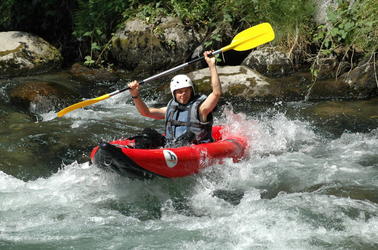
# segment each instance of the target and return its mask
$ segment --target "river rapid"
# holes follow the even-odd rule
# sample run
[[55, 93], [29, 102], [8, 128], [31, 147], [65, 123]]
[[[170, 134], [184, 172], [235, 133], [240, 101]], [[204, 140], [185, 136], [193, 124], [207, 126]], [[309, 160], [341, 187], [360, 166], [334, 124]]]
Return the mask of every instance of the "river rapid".
[[[58, 119], [53, 111], [41, 112], [33, 117], [8, 105], [3, 89], [0, 94], [3, 99], [0, 109], [1, 118], [0, 225], [0, 249], [378, 249], [378, 137], [377, 100], [370, 101], [366, 107], [357, 102], [300, 102], [264, 104], [225, 100], [215, 114], [215, 124], [225, 124], [228, 130], [247, 136], [250, 143], [247, 158], [237, 164], [230, 161], [207, 168], [198, 174], [186, 178], [170, 179], [157, 178], [147, 181], [133, 180], [103, 171], [91, 165], [88, 156], [91, 149], [100, 142], [128, 136], [145, 127], [152, 127], [161, 130], [164, 123], [141, 117], [136, 111], [127, 92], [84, 109], [72, 112]], [[324, 110], [335, 110], [335, 105], [349, 109], [356, 107], [357, 113], [337, 112], [322, 116]], [[152, 105], [159, 105], [152, 97], [148, 102]], [[370, 109], [368, 116], [360, 115]]]

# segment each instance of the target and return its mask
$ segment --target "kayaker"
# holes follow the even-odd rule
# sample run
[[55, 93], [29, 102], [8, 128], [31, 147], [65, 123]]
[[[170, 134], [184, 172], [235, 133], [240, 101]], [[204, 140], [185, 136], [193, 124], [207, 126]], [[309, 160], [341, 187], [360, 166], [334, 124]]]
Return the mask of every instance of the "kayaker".
[[[165, 138], [165, 142], [153, 143], [155, 142], [145, 142], [137, 143], [138, 136], [135, 137], [137, 144], [148, 144], [146, 148], [169, 146], [181, 146], [192, 143], [196, 144], [208, 142], [212, 141], [211, 131], [213, 122], [212, 113], [216, 106], [222, 94], [221, 86], [216, 66], [215, 57], [208, 57], [212, 51], [206, 51], [203, 53], [210, 70], [212, 91], [208, 96], [202, 95], [196, 95], [192, 81], [187, 75], [177, 75], [173, 77], [170, 84], [170, 88], [173, 98], [165, 107], [157, 108], [149, 107], [142, 99], [139, 93], [140, 86], [138, 82], [134, 81], [128, 84], [129, 90], [134, 103], [139, 113], [144, 116], [155, 119], [165, 119]], [[152, 140], [164, 141], [157, 137], [156, 131], [149, 129], [143, 131], [139, 138], [143, 138], [144, 141], [151, 137], [156, 137]], [[143, 147], [143, 145], [137, 145], [138, 148]]]

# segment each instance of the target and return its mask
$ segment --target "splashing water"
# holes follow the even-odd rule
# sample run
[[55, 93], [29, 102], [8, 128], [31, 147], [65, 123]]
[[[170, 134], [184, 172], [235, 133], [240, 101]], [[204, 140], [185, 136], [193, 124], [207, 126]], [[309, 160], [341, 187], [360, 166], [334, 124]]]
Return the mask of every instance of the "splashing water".
[[289, 120], [283, 113], [277, 113], [272, 117], [263, 114], [258, 117], [249, 117], [243, 113], [239, 113], [235, 114], [232, 109], [232, 105], [225, 108], [223, 113], [224, 117], [218, 122], [226, 125], [224, 132], [226, 135], [234, 133], [248, 138], [251, 148], [251, 155], [263, 155], [276, 153], [280, 153], [296, 149], [296, 145], [310, 144], [315, 142], [318, 139], [308, 123], [297, 120]]
[[[49, 177], [24, 182], [0, 171], [0, 249], [132, 249], [286, 249], [373, 249], [378, 247], [378, 157], [378, 129], [365, 133], [344, 133], [340, 138], [330, 139], [316, 132], [309, 122], [289, 118], [283, 113], [235, 114], [230, 106], [224, 109], [222, 117], [216, 120], [216, 124], [225, 124], [224, 133], [246, 136], [251, 144], [247, 159], [238, 163], [230, 161], [203, 170], [200, 174], [185, 178], [173, 179], [156, 178], [148, 181], [132, 180], [101, 171], [88, 162], [63, 165], [59, 171]], [[144, 119], [134, 113], [132, 106], [120, 97], [87, 109], [75, 111], [65, 117], [71, 124], [71, 129], [76, 130], [102, 120], [120, 123], [127, 119]], [[146, 121], [142, 120], [137, 126], [145, 126]]]

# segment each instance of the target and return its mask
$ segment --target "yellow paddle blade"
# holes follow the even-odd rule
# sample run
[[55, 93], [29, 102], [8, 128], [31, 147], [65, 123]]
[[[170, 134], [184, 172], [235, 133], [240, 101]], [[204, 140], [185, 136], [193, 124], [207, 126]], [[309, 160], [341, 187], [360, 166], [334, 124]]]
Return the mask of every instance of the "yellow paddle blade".
[[57, 117], [61, 117], [70, 112], [74, 110], [88, 106], [103, 100], [107, 99], [112, 96], [110, 94], [106, 94], [99, 97], [82, 101], [80, 102], [67, 107], [61, 110], [57, 113]]
[[241, 32], [235, 36], [230, 45], [226, 46], [220, 50], [224, 52], [231, 49], [238, 51], [242, 51], [251, 49], [271, 41], [274, 40], [275, 36], [272, 26], [268, 23], [264, 23], [257, 25], [247, 29]]

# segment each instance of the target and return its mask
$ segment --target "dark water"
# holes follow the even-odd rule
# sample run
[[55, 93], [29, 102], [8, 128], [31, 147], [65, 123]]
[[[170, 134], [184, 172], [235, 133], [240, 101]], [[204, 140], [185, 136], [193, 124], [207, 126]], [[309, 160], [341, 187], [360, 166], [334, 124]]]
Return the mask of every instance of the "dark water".
[[4, 84], [0, 92], [1, 101], [0, 106], [1, 125], [0, 130], [0, 249], [378, 249], [378, 100], [347, 102], [329, 102], [313, 103], [303, 102], [264, 104], [233, 101], [220, 107], [216, 115], [216, 123], [226, 125], [230, 131], [237, 132], [248, 137], [251, 144], [247, 159], [239, 163], [226, 162], [203, 170], [200, 174], [180, 179], [157, 179], [146, 181], [132, 180], [104, 172], [89, 164], [88, 153], [99, 142], [130, 135], [147, 126], [161, 129], [162, 123], [143, 118], [136, 113], [127, 94], [115, 97], [83, 110], [75, 111], [58, 120], [53, 111], [49, 112], [34, 110], [34, 114], [14, 108], [8, 103], [7, 88]]

